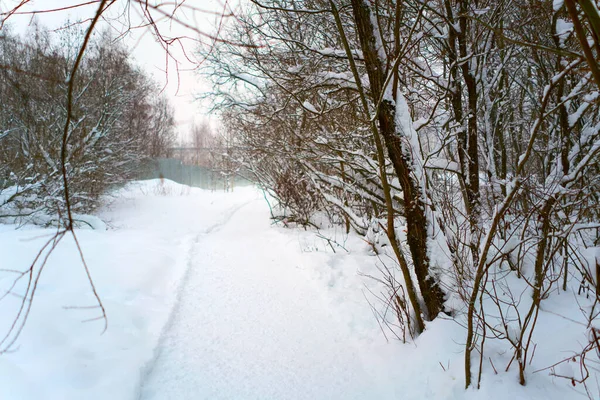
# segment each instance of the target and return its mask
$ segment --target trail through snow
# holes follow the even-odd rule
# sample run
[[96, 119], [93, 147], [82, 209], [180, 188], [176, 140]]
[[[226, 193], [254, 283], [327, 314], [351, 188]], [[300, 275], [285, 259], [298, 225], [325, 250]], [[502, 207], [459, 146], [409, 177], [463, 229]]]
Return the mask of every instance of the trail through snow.
[[[73, 241], [66, 238], [51, 256], [44, 270], [25, 330], [13, 350], [0, 355], [0, 400], [397, 400], [446, 399], [450, 400], [509, 399], [559, 400], [581, 397], [581, 389], [564, 380], [553, 381], [547, 373], [529, 374], [527, 387], [519, 386], [514, 371], [495, 373], [495, 368], [485, 367], [481, 390], [464, 390], [464, 329], [451, 319], [437, 318], [414, 343], [402, 344], [385, 329], [381, 330], [366, 297], [379, 314], [388, 313], [388, 321], [395, 321], [393, 311], [375, 298], [388, 296], [386, 289], [372, 277], [381, 276], [381, 259], [373, 256], [370, 246], [357, 235], [346, 235], [342, 228], [328, 227], [320, 239], [314, 232], [273, 226], [263, 196], [253, 188], [237, 188], [234, 193], [211, 192], [159, 180], [134, 183], [115, 193], [112, 202], [98, 214], [110, 226], [108, 230], [78, 229], [77, 234], [98, 291], [108, 314], [108, 329], [102, 334], [103, 325]], [[18, 230], [9, 225], [0, 225], [0, 293], [11, 287], [16, 270], [25, 271], [53, 229], [28, 226]], [[23, 279], [0, 304], [0, 327], [4, 333], [11, 324], [27, 286]], [[563, 350], [559, 335], [544, 335], [538, 340], [541, 346]], [[551, 326], [554, 332], [568, 331], [570, 322], [556, 317]], [[511, 356], [499, 354], [507, 364]], [[552, 358], [537, 365], [551, 365]]]
[[289, 254], [290, 239], [269, 228], [270, 221], [263, 205], [255, 201], [241, 207], [224, 223], [199, 236], [190, 256], [188, 270], [171, 320], [163, 335], [153, 363], [147, 370], [143, 380], [139, 398], [144, 400], [173, 399], [384, 399], [381, 388], [363, 367], [357, 349], [345, 339], [350, 337], [347, 326], [338, 319], [335, 312], [298, 267], [298, 259]]

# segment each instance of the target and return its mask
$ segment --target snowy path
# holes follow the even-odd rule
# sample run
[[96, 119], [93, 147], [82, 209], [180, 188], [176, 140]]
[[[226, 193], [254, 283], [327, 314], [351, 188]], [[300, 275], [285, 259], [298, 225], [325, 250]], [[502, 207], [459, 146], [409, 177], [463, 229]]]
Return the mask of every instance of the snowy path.
[[339, 321], [321, 295], [297, 266], [298, 260], [288, 255], [289, 238], [269, 228], [269, 221], [263, 205], [255, 201], [238, 209], [226, 223], [200, 236], [192, 250], [189, 267], [172, 319], [161, 340], [154, 362], [147, 368], [139, 399], [356, 399], [379, 398], [376, 385], [361, 364], [360, 358], [352, 345], [343, 340], [347, 327]]
[[[531, 374], [527, 387], [520, 386], [512, 372], [495, 375], [488, 371], [481, 390], [463, 390], [463, 329], [453, 321], [440, 319], [430, 324], [415, 343], [403, 345], [390, 336], [386, 342], [365, 298], [370, 293], [383, 293], [380, 284], [364, 275], [379, 276], [377, 260], [361, 237], [341, 234], [333, 226], [327, 233], [352, 251], [336, 250], [312, 231], [272, 226], [263, 196], [252, 188], [239, 188], [233, 193], [203, 191], [168, 182], [147, 181], [134, 183], [114, 194], [113, 202], [99, 213], [111, 229], [77, 230], [85, 256], [108, 316], [108, 329], [103, 334], [92, 294], [73, 241], [65, 239], [48, 260], [26, 328], [13, 351], [0, 355], [0, 400], [255, 400], [414, 400], [429, 399], [466, 400], [495, 399], [561, 400], [579, 397], [569, 382], [553, 385], [547, 375]], [[12, 283], [11, 270], [26, 270], [52, 228], [0, 226], [0, 280], [0, 291]], [[12, 295], [0, 303], [0, 329], [12, 323], [25, 282]], [[567, 329], [568, 320], [556, 319], [553, 330]]]

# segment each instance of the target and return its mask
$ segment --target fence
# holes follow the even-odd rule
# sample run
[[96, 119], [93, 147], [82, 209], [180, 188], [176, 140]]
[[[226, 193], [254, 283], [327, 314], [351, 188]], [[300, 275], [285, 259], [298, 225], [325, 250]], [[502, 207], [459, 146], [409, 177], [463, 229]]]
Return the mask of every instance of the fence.
[[215, 190], [229, 190], [236, 186], [246, 186], [252, 184], [248, 180], [230, 173], [226, 173], [223, 171], [218, 171], [208, 168], [199, 166], [183, 164], [180, 160], [167, 158], [161, 158], [148, 161], [143, 167], [139, 177], [140, 180], [164, 178], [183, 184], [204, 189]]

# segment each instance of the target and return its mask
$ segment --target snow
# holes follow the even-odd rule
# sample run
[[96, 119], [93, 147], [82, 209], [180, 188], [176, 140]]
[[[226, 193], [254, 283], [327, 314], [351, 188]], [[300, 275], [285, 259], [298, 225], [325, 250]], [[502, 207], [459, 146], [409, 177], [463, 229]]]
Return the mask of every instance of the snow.
[[[80, 229], [76, 231], [97, 289], [108, 312], [108, 329], [102, 335], [103, 321], [81, 322], [98, 316], [97, 309], [81, 308], [95, 304], [71, 238], [65, 238], [47, 264], [28, 324], [14, 349], [0, 356], [0, 399], [40, 399], [320, 399], [324, 400], [369, 399], [556, 399], [581, 398], [568, 380], [550, 378], [547, 372], [528, 374], [528, 386], [519, 386], [514, 368], [507, 372], [498, 364], [498, 374], [485, 362], [481, 389], [464, 391], [464, 327], [452, 320], [439, 318], [413, 343], [401, 344], [386, 327], [382, 331], [372, 311], [386, 312], [374, 295], [383, 295], [384, 288], [374, 279], [386, 258], [372, 256], [371, 247], [355, 234], [345, 235], [343, 228], [327, 227], [318, 238], [315, 232], [272, 225], [262, 194], [253, 188], [235, 188], [234, 193], [212, 192], [156, 180], [132, 184], [116, 193], [99, 215], [109, 229]], [[26, 226], [16, 231], [12, 225], [0, 225], [0, 269], [24, 270], [52, 230]], [[531, 371], [555, 362], [547, 348], [556, 349], [559, 359], [569, 352], [566, 333], [571, 322], [558, 316], [540, 317], [538, 358], [534, 359]], [[13, 315], [21, 286], [0, 304], [3, 333]], [[569, 294], [552, 297], [545, 307], [565, 316], [579, 313], [563, 306], [574, 303]], [[13, 276], [8, 271], [0, 273], [0, 287], [5, 288]], [[505, 354], [493, 360], [510, 359], [510, 352], [498, 347]]]
[[460, 173], [460, 166], [455, 162], [441, 158], [431, 157], [426, 160], [425, 168], [429, 168], [445, 170], [453, 172]]
[[[361, 364], [358, 349], [348, 342], [348, 330], [327, 305], [320, 290], [307, 286], [299, 253], [292, 251], [281, 254], [271, 249], [290, 249], [290, 238], [270, 229], [270, 222], [261, 203], [259, 213], [255, 204], [250, 204], [233, 215], [229, 223], [200, 242], [196, 250], [196, 268], [191, 269], [182, 292], [182, 298], [189, 299], [175, 310], [173, 323], [155, 363], [144, 382], [141, 399], [190, 399], [189, 389], [193, 387], [196, 398], [215, 399], [282, 399], [292, 395], [296, 399], [363, 399], [373, 396], [383, 398], [384, 390]], [[235, 243], [236, 251], [232, 253], [224, 243]]]
[[573, 23], [571, 22], [566, 21], [563, 19], [559, 18], [556, 22], [556, 34], [560, 36], [565, 35], [573, 31]]
[[74, 222], [77, 226], [84, 227], [88, 227], [95, 230], [105, 230], [107, 229], [106, 225], [102, 219], [98, 217], [93, 215], [83, 214], [73, 214], [73, 218]]
[[[192, 189], [189, 196], [180, 196], [186, 187], [166, 182], [150, 181], [140, 185], [132, 185], [119, 193], [110, 206], [101, 213], [111, 230], [106, 231], [86, 229], [77, 230], [77, 234], [93, 277], [108, 314], [108, 330], [102, 335], [103, 321], [81, 322], [98, 316], [97, 310], [80, 308], [95, 305], [72, 239], [67, 236], [51, 257], [46, 267], [28, 324], [14, 349], [0, 356], [0, 399], [132, 399], [139, 386], [141, 366], [150, 361], [162, 329], [168, 318], [195, 239], [202, 230], [220, 222], [240, 203], [248, 200], [242, 195], [223, 202], [225, 195]], [[53, 230], [27, 227], [16, 231], [12, 225], [0, 225], [0, 269], [24, 270]], [[0, 302], [0, 315], [2, 335], [13, 318], [19, 298], [16, 293]], [[13, 275], [4, 271], [0, 276], [0, 287], [5, 291]], [[155, 194], [169, 188], [170, 196]]]
[[265, 84], [263, 80], [261, 78], [248, 73], [242, 72], [234, 72], [236, 73], [232, 73], [232, 76], [236, 78], [246, 82], [251, 85], [254, 86], [259, 89], [264, 90], [265, 88]]
[[573, 31], [573, 23], [564, 20], [559, 18], [556, 22], [556, 35], [558, 36], [561, 48], [565, 46], [565, 42]]
[[[326, 47], [328, 48], [311, 48], [311, 50], [325, 56], [332, 56], [345, 58], [347, 56], [345, 50], [341, 49]], [[352, 49], [351, 54], [358, 59], [363, 59], [363, 55], [361, 49]]]
[[553, 0], [553, 11], [555, 11], [555, 12], [559, 10], [563, 7], [564, 3], [564, 0]]
[[315, 114], [319, 114], [319, 112], [314, 105], [307, 101], [304, 101], [302, 105], [304, 108], [310, 112]]

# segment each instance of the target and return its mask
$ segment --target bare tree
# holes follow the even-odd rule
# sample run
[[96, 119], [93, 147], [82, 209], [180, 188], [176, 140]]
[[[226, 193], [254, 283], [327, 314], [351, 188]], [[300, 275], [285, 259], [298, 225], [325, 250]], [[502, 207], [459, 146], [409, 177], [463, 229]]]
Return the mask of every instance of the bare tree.
[[[448, 297], [461, 299], [465, 307], [444, 310], [466, 326], [465, 369], [466, 386], [480, 383], [486, 339], [506, 341], [518, 368], [520, 383], [526, 384], [526, 369], [533, 355], [535, 328], [542, 302], [560, 282], [562, 290], [592, 273], [583, 272], [581, 249], [592, 243], [597, 221], [598, 121], [596, 70], [598, 49], [597, 12], [587, 1], [555, 3], [500, 1], [359, 1], [256, 1], [237, 17], [237, 25], [226, 32], [229, 42], [219, 44], [208, 56], [206, 72], [215, 82], [215, 97], [231, 129], [237, 133], [244, 160], [257, 180], [287, 208], [306, 221], [315, 212], [327, 212], [331, 219], [367, 236], [375, 229], [384, 229], [405, 281], [389, 283], [393, 294], [405, 285], [417, 333], [423, 328], [418, 317], [434, 319]], [[518, 294], [513, 287], [515, 278], [522, 287]], [[532, 300], [526, 304], [519, 301], [525, 295]]]
[[[70, 5], [59, 8], [25, 8], [34, 4], [29, 0], [22, 0], [9, 9], [0, 9], [0, 43], [3, 47], [3, 62], [20, 43], [12, 39], [5, 40], [7, 25], [14, 15], [35, 15], [43, 13], [58, 13], [87, 6], [97, 6], [90, 18], [73, 24], [79, 31], [71, 38], [66, 36], [69, 45], [65, 54], [46, 54], [46, 47], [39, 44], [37, 53], [25, 45], [24, 52], [30, 52], [36, 69], [24, 68], [16, 59], [0, 66], [0, 71], [3, 75], [17, 74], [7, 81], [26, 106], [22, 110], [30, 112], [29, 118], [23, 118], [21, 122], [33, 122], [40, 112], [27, 93], [21, 90], [23, 82], [36, 82], [32, 78], [55, 83], [48, 87], [56, 93], [41, 93], [48, 96], [40, 99], [59, 110], [53, 117], [51, 141], [47, 144], [37, 139], [48, 137], [43, 127], [25, 125], [24, 141], [20, 142], [22, 154], [29, 158], [33, 149], [41, 155], [36, 160], [36, 166], [42, 165], [49, 172], [44, 175], [30, 170], [25, 174], [26, 190], [38, 189], [48, 181], [55, 183], [57, 178], [61, 183], [60, 189], [53, 184], [52, 200], [54, 209], [60, 211], [57, 232], [43, 247], [28, 270], [19, 273], [9, 291], [23, 278], [27, 283], [23, 300], [8, 331], [0, 340], [0, 352], [7, 351], [16, 341], [26, 323], [37, 289], [41, 274], [51, 253], [66, 235], [72, 236], [76, 244], [100, 314], [99, 319], [107, 323], [106, 312], [94, 285], [75, 231], [78, 207], [80, 203], [78, 182], [75, 177], [99, 170], [97, 162], [112, 159], [117, 152], [108, 146], [102, 154], [94, 153], [97, 158], [89, 163], [77, 164], [92, 149], [106, 138], [110, 129], [120, 124], [135, 130], [139, 128], [140, 119], [126, 123], [119, 119], [125, 109], [109, 106], [103, 96], [92, 97], [96, 104], [81, 104], [84, 97], [93, 93], [96, 86], [105, 90], [111, 95], [115, 94], [111, 85], [120, 79], [137, 79], [130, 66], [119, 61], [123, 55], [104, 47], [97, 48], [98, 61], [108, 68], [102, 79], [96, 80], [101, 74], [97, 71], [95, 76], [87, 54], [94, 51], [93, 35], [101, 20], [119, 20], [124, 32], [138, 28], [147, 28], [165, 51], [167, 69], [170, 61], [177, 66], [173, 51], [174, 46], [181, 46], [186, 37], [165, 35], [160, 26], [161, 21], [168, 20], [177, 25], [192, 28], [180, 15], [187, 12], [198, 13], [204, 11], [183, 2], [150, 3], [142, 0], [118, 0], [75, 1]], [[172, 121], [169, 110], [164, 100], [148, 104], [118, 97], [118, 101], [131, 102], [136, 105], [135, 115], [149, 106], [158, 108], [153, 123], [158, 135], [148, 134], [149, 139], [140, 150], [153, 154], [160, 152], [161, 141], [170, 140]], [[1, 171], [9, 176], [2, 179], [2, 186], [20, 178], [3, 166]], [[86, 105], [95, 112], [91, 127], [85, 117]], [[133, 138], [122, 137], [112, 145], [132, 145]], [[4, 141], [15, 129], [3, 127], [0, 141]], [[196, 29], [199, 37], [213, 41], [214, 37]], [[13, 151], [8, 151], [8, 159], [18, 165]], [[119, 68], [133, 72], [123, 77]], [[34, 178], [39, 184], [29, 184], [30, 177]], [[98, 193], [93, 184], [88, 190]], [[135, 82], [119, 82], [126, 86]], [[117, 17], [108, 17], [115, 10]], [[23, 187], [16, 185], [22, 194]], [[224, 4], [223, 19], [227, 9]], [[44, 40], [41, 36], [35, 40]]]

